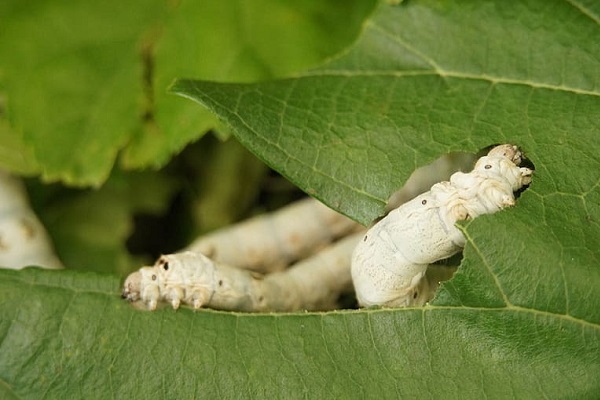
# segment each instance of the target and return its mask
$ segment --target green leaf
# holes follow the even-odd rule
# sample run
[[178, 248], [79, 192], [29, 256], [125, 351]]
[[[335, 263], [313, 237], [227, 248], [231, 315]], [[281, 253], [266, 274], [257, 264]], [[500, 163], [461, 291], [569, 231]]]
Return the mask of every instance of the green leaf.
[[263, 0], [253, 2], [212, 0], [171, 2], [138, 0], [124, 2], [115, 0], [77, 3], [63, 0], [43, 0], [31, 1], [11, 0], [0, 4], [0, 156], [0, 166], [19, 173], [40, 174], [45, 181], [62, 181], [71, 185], [101, 185], [107, 178], [120, 151], [122, 164], [125, 168], [161, 167], [187, 144], [212, 129], [227, 130], [207, 111], [199, 112], [196, 106], [166, 92], [167, 86], [178, 76], [225, 80], [238, 79], [255, 80], [293, 72], [313, 66], [349, 45], [356, 37], [364, 18], [372, 11], [375, 1], [313, 0], [300, 2]]
[[265, 165], [235, 140], [221, 142], [214, 139], [210, 141], [205, 139], [198, 145], [188, 146], [182, 157], [195, 178], [188, 184], [194, 191], [190, 194], [191, 212], [194, 228], [194, 234], [187, 239], [193, 240], [200, 235], [231, 224], [238, 221], [249, 214], [252, 205], [256, 204], [263, 183], [268, 171]]
[[[598, 180], [598, 160], [592, 149], [597, 149], [599, 64], [598, 25], [591, 15], [562, 1], [531, 1], [517, 5], [488, 1], [461, 7], [426, 0], [395, 7], [384, 7], [370, 23], [359, 44], [344, 57], [303, 77], [248, 85], [185, 80], [177, 82], [171, 90], [202, 103], [231, 125], [237, 138], [253, 152], [304, 190], [363, 223], [368, 223], [380, 214], [389, 195], [400, 187], [413, 170], [451, 150], [475, 151], [497, 142], [513, 142], [520, 145], [543, 171], [536, 178], [536, 187], [543, 193], [552, 188], [578, 194], [592, 187]], [[581, 167], [585, 172], [576, 174], [573, 187], [554, 188], [548, 177], [567, 183]]]
[[434, 307], [393, 311], [356, 311], [274, 315], [254, 315], [220, 312], [163, 309], [153, 313], [136, 310], [118, 297], [119, 281], [113, 277], [67, 271], [59, 272], [28, 269], [20, 272], [0, 271], [1, 342], [0, 365], [1, 389], [17, 398], [258, 398], [529, 398], [593, 398], [598, 392], [600, 330], [598, 326], [569, 316], [516, 307]]
[[599, 7], [594, 3], [539, 0], [459, 2], [414, 0], [395, 7], [381, 6], [355, 48], [326, 67], [293, 79], [249, 85], [183, 81], [175, 89], [204, 103], [229, 125], [242, 143], [306, 190], [365, 224], [380, 213], [388, 196], [418, 167], [452, 149], [473, 151], [492, 143], [513, 142], [523, 147], [536, 168], [533, 185], [520, 196], [516, 208], [474, 220], [463, 227], [468, 240], [460, 272], [443, 286], [434, 303], [424, 308], [264, 315], [165, 309], [152, 313], [135, 310], [118, 297], [120, 282], [114, 277], [67, 271], [0, 271], [0, 388], [7, 396], [26, 398], [102, 397], [223, 398], [561, 398], [594, 399], [600, 392], [600, 320], [599, 297], [600, 145], [596, 139], [600, 121], [597, 81], [600, 82]]
[[[54, 181], [59, 179], [69, 184], [98, 184], [106, 179], [120, 148], [126, 144], [132, 131], [139, 122], [139, 102], [142, 94], [141, 65], [138, 44], [145, 32], [164, 11], [164, 1], [112, 1], [75, 3], [63, 0], [49, 1], [9, 1], [0, 6], [0, 92], [6, 103], [6, 119], [12, 128], [10, 141], [32, 151], [25, 153], [27, 165], [33, 165], [45, 180]], [[2, 137], [0, 146], [6, 146]]]
[[30, 175], [35, 173], [38, 168], [32, 161], [34, 158], [31, 150], [26, 147], [20, 139], [11, 129], [7, 121], [3, 117], [1, 112], [0, 114], [0, 136], [2, 139], [2, 144], [0, 147], [0, 160], [2, 160], [2, 166], [8, 170], [24, 175]]

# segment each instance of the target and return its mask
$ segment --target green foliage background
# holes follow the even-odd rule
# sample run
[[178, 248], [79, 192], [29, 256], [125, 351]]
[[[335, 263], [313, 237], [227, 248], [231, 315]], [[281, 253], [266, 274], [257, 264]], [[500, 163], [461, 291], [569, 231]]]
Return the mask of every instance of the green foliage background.
[[[164, 167], [173, 155], [211, 130], [222, 138], [228, 137], [228, 127], [219, 124], [214, 115], [190, 102], [166, 92], [175, 77], [192, 77], [222, 81], [243, 81], [262, 80], [290, 74], [311, 67], [349, 45], [358, 36], [363, 20], [374, 7], [374, 1], [254, 1], [251, 5], [243, 1], [146, 1], [130, 2], [110, 1], [99, 4], [76, 4], [60, 0], [16, 1], [1, 2], [0, 16], [0, 167], [24, 175], [38, 175], [45, 184], [57, 181], [74, 187], [93, 186], [98, 190], [63, 189], [60, 185], [42, 186], [31, 180], [34, 205], [54, 240], [62, 261], [71, 268], [117, 273], [124, 276], [143, 262], [151, 262], [147, 247], [153, 247], [154, 255], [183, 247], [196, 233], [208, 231], [263, 209], [256, 201], [268, 184], [266, 167], [236, 142], [218, 143], [209, 137], [191, 147], [164, 168], [154, 173], [126, 173], [130, 170]], [[148, 242], [139, 246], [142, 258], [128, 254], [125, 243], [135, 230], [133, 215], [150, 216], [151, 228], [162, 224], [149, 236], [145, 225], [137, 228], [135, 240]], [[270, 207], [290, 199], [285, 195]]]
[[[203, 160], [207, 153], [197, 146], [157, 174], [121, 172], [122, 168], [163, 165], [186, 144], [210, 129], [233, 134], [240, 143], [308, 193], [365, 224], [381, 213], [386, 199], [414, 170], [450, 150], [476, 151], [493, 143], [518, 143], [536, 166], [534, 181], [513, 209], [476, 219], [462, 227], [468, 240], [460, 270], [427, 308], [268, 315], [160, 310], [154, 313], [136, 311], [118, 298], [120, 267], [109, 276], [76, 271], [0, 271], [0, 393], [9, 398], [117, 397], [444, 398], [597, 398], [600, 394], [600, 317], [599, 296], [600, 145], [596, 139], [600, 126], [600, 6], [596, 1], [410, 1], [394, 5], [360, 2], [263, 2], [250, 5], [246, 2], [155, 3], [155, 8], [137, 2], [79, 6], [58, 2], [10, 2], [0, 8], [0, 94], [4, 104], [0, 117], [0, 163], [6, 168], [72, 184], [98, 185], [107, 178], [118, 153], [120, 164], [100, 191], [69, 193], [31, 185], [47, 221], [80, 220], [85, 210], [119, 210], [123, 223], [104, 263], [122, 254], [133, 212], [162, 213], [182, 186], [181, 164], [189, 157]], [[64, 242], [93, 249], [111, 230], [104, 217], [98, 223], [66, 229]], [[215, 174], [199, 174], [205, 188], [220, 188], [219, 174], [229, 165], [246, 165], [247, 153], [234, 146], [222, 154], [241, 153], [230, 162], [214, 157]], [[202, 79], [177, 81], [171, 90], [204, 104], [206, 110], [162, 91], [175, 76]], [[347, 46], [342, 55], [308, 71], [300, 73]], [[259, 182], [265, 169], [256, 162], [255, 182]], [[258, 79], [286, 75], [285, 79], [250, 83]], [[224, 190], [224, 198], [236, 198], [235, 191]], [[226, 174], [235, 183], [236, 167]], [[94, 15], [93, 24], [81, 22]]]

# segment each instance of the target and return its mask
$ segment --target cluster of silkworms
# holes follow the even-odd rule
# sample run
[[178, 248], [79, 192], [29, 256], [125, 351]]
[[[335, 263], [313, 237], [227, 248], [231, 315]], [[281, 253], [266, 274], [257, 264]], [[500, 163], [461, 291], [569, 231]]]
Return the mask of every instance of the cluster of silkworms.
[[[361, 226], [311, 198], [296, 203], [270, 215], [257, 217], [235, 226], [218, 231], [196, 241], [185, 251], [161, 256], [153, 267], [144, 267], [128, 276], [124, 285], [122, 296], [132, 302], [140, 301], [153, 311], [160, 302], [166, 302], [176, 309], [183, 303], [197, 309], [203, 307], [226, 310], [255, 311], [327, 310], [337, 308], [337, 300], [341, 293], [353, 291], [349, 271], [350, 255], [361, 234], [351, 234]], [[270, 232], [272, 236], [260, 242], [260, 236]], [[242, 241], [247, 237], [249, 242], [236, 244], [236, 238]]]
[[[431, 189], [398, 207], [364, 233], [356, 233], [357, 224], [313, 200], [307, 200], [265, 217], [259, 217], [239, 225], [219, 231], [195, 242], [185, 251], [160, 257], [154, 266], [141, 268], [126, 279], [122, 296], [132, 302], [140, 301], [153, 311], [160, 302], [166, 302], [176, 309], [183, 303], [197, 309], [203, 307], [241, 311], [270, 311], [325, 310], [335, 308], [339, 295], [354, 288], [359, 305], [399, 307], [423, 305], [433, 297], [440, 280], [431, 263], [448, 258], [462, 250], [466, 241], [455, 222], [496, 212], [515, 203], [514, 192], [531, 182], [532, 170], [520, 166], [522, 154], [516, 146], [505, 144], [496, 147], [478, 160], [470, 173], [456, 172], [446, 181], [434, 184]], [[316, 250], [323, 242], [330, 243], [325, 248]], [[262, 231], [271, 233], [269, 237], [261, 236]]]

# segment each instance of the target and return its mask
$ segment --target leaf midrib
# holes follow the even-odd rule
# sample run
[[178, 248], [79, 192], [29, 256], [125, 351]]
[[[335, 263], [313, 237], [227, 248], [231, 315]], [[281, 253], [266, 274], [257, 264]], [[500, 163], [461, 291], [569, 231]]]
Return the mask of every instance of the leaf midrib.
[[503, 84], [524, 86], [536, 89], [543, 89], [559, 91], [580, 95], [586, 95], [600, 97], [600, 91], [592, 91], [564, 86], [558, 86], [539, 82], [523, 80], [505, 78], [484, 74], [478, 75], [446, 70], [441, 69], [437, 70], [403, 70], [399, 71], [395, 70], [346, 70], [340, 69], [330, 70], [325, 69], [310, 71], [298, 77], [346, 77], [350, 78], [361, 77], [387, 77], [402, 78], [420, 76], [430, 76], [439, 77], [443, 79], [451, 78], [487, 82], [493, 85]]
[[597, 24], [600, 25], [600, 18], [599, 18], [595, 15], [588, 9], [581, 4], [574, 0], [564, 0], [568, 3], [575, 8], [584, 15], [593, 21]]
[[[199, 311], [195, 311], [186, 308], [177, 312], [186, 313], [207, 312], [216, 314], [227, 315], [238, 317], [269, 317], [273, 318], [290, 317], [308, 317], [316, 315], [322, 317], [336, 315], [368, 314], [387, 313], [397, 313], [415, 311], [427, 312], [446, 311], [506, 312], [513, 312], [531, 314], [537, 316], [542, 316], [551, 318], [555, 318], [596, 330], [600, 331], [600, 324], [588, 321], [565, 314], [560, 314], [548, 311], [539, 310], [515, 305], [508, 302], [505, 307], [491, 307], [459, 306], [429, 305], [422, 307], [412, 307], [393, 309], [386, 308], [366, 309], [359, 310], [347, 309], [319, 312], [300, 312], [252, 313], [225, 311], [206, 309]], [[24, 279], [17, 276], [3, 278], [32, 286], [60, 289], [73, 292], [75, 294], [101, 294], [114, 299], [119, 297], [117, 292], [88, 289], [80, 289], [73, 287], [67, 287], [56, 284], [34, 282], [30, 279]], [[105, 276], [106, 279], [115, 279], [111, 276]], [[172, 312], [167, 307], [166, 312]], [[154, 311], [158, 314], [161, 311]]]

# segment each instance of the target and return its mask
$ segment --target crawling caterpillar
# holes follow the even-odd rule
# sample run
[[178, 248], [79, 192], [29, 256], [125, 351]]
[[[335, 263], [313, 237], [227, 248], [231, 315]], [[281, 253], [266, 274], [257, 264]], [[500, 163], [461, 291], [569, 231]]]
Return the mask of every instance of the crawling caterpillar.
[[506, 144], [495, 147], [485, 156], [480, 158], [470, 173], [458, 172], [452, 175], [449, 182], [443, 182], [433, 185], [431, 189], [392, 211], [384, 218], [369, 229], [353, 252], [352, 261], [352, 277], [359, 304], [363, 306], [379, 305], [397, 307], [422, 305], [429, 299], [421, 294], [427, 282], [423, 278], [430, 263], [450, 257], [463, 249], [466, 239], [454, 224], [458, 221], [475, 218], [480, 215], [493, 213], [515, 204], [514, 192], [531, 182], [532, 169], [517, 166], [521, 163], [521, 153], [516, 146]]
[[350, 270], [350, 256], [361, 234], [355, 234], [344, 238], [313, 256], [296, 264], [287, 270], [264, 275], [218, 263], [200, 253], [189, 251], [161, 256], [153, 267], [144, 267], [130, 275], [125, 281], [122, 296], [132, 302], [140, 300], [151, 310], [155, 310], [159, 302], [164, 301], [170, 303], [175, 310], [183, 303], [197, 309], [204, 307], [223, 310], [258, 312], [276, 311], [325, 310], [336, 308], [336, 302], [341, 293], [352, 290]]

